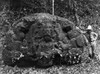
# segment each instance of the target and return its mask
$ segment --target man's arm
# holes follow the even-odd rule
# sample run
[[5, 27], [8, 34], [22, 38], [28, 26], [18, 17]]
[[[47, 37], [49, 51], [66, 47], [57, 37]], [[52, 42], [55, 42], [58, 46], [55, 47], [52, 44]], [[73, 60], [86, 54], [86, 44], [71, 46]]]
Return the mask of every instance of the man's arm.
[[76, 29], [80, 31], [79, 32], [83, 33], [87, 33], [86, 32], [82, 30], [78, 27], [76, 25]]

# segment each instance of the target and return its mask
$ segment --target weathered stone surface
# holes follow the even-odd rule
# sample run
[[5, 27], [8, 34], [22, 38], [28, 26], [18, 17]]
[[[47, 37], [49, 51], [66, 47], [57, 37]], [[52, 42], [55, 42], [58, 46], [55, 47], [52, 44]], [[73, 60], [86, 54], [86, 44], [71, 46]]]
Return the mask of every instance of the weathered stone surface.
[[[85, 41], [84, 40], [82, 35], [81, 38], [77, 38], [77, 37], [82, 34], [76, 29], [75, 28], [74, 24], [70, 21], [66, 19], [57, 16], [49, 15], [51, 14], [41, 13], [36, 13], [22, 18], [17, 21], [13, 24], [13, 28], [14, 36], [11, 37], [11, 42], [7, 42], [2, 54], [3, 56], [4, 63], [8, 65], [11, 65], [22, 58], [25, 58], [23, 57], [30, 59], [34, 62], [37, 62], [35, 63], [39, 66], [45, 67], [50, 66], [52, 66], [55, 62], [54, 60], [56, 56], [56, 60], [58, 58], [56, 61], [61, 62], [65, 61], [65, 63], [73, 64], [81, 62], [80, 61], [80, 57], [82, 53], [83, 50], [81, 49], [86, 45], [82, 45], [84, 44], [84, 42], [80, 44], [78, 39]], [[75, 41], [71, 41], [74, 39], [75, 39]], [[56, 55], [55, 57], [55, 54], [58, 54], [58, 56]]]

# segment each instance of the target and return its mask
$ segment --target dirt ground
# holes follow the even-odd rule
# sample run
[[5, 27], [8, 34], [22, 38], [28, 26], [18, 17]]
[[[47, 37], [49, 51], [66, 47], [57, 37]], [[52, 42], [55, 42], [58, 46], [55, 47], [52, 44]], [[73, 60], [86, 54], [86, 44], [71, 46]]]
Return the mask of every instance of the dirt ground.
[[[100, 64], [99, 60], [91, 60], [90, 62], [86, 63], [84, 63], [72, 66], [68, 67], [66, 66], [59, 66], [61, 67], [55, 66], [45, 69], [41, 69], [37, 68], [39, 69], [33, 67], [29, 68], [25, 68], [11, 67], [3, 65], [1, 55], [0, 53], [0, 74], [100, 74]], [[97, 45], [98, 50], [97, 48], [96, 52], [100, 52], [99, 47], [100, 49], [100, 41], [98, 41], [98, 47]]]
[[82, 64], [74, 66], [68, 67], [64, 66], [60, 66], [60, 67], [55, 66], [45, 69], [37, 69], [33, 67], [31, 68], [25, 68], [11, 67], [3, 65], [0, 66], [0, 74], [100, 74], [100, 63], [96, 61], [92, 61], [92, 62], [86, 64]]

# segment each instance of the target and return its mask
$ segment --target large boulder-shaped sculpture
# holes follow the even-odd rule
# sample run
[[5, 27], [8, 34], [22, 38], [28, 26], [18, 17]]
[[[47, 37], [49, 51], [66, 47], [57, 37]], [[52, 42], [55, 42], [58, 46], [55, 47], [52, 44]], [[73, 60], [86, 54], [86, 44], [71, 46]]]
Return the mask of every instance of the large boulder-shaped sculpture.
[[[13, 24], [13, 30], [12, 28], [13, 34], [11, 35], [10, 33], [6, 36], [5, 41], [5, 45], [4, 49], [2, 53], [2, 57], [5, 64], [8, 65], [15, 65], [18, 61], [23, 59], [24, 58], [29, 59], [34, 62], [37, 66], [44, 67], [51, 66], [57, 63], [58, 61], [61, 64], [72, 64], [79, 63], [81, 58], [82, 53], [84, 53], [84, 47], [87, 46], [84, 37], [82, 33], [77, 30], [72, 22], [66, 19], [57, 16], [49, 15], [51, 14], [41, 13], [37, 13], [35, 14], [31, 14], [33, 15], [26, 16], [20, 19]], [[10, 38], [9, 36], [10, 34]]]

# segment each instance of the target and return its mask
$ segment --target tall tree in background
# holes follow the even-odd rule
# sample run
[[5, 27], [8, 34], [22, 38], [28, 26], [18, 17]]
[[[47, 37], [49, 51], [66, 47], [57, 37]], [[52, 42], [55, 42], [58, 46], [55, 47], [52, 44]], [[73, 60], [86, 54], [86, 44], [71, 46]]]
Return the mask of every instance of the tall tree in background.
[[52, 0], [52, 12], [53, 16], [55, 11], [54, 8], [55, 10], [54, 6], [55, 8], [54, 4], [55, 0]]

